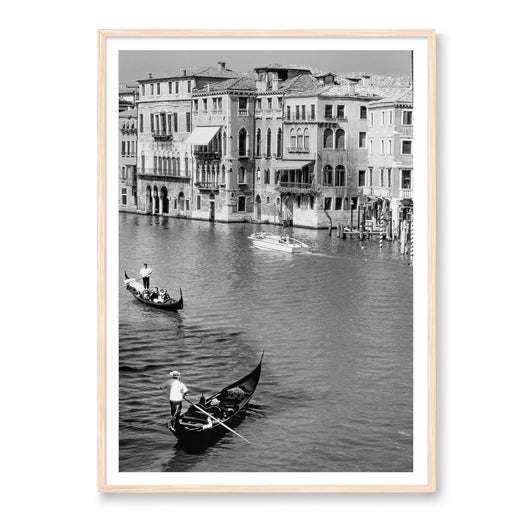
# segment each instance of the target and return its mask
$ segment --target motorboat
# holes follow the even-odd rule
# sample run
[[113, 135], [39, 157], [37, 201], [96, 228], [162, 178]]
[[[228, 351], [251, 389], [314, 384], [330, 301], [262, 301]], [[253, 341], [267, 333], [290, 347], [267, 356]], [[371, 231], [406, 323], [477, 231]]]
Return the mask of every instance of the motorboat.
[[290, 253], [296, 253], [307, 252], [310, 248], [309, 246], [302, 242], [287, 235], [276, 235], [271, 233], [261, 232], [254, 233], [248, 237], [252, 242], [253, 246], [260, 249], [284, 251]]

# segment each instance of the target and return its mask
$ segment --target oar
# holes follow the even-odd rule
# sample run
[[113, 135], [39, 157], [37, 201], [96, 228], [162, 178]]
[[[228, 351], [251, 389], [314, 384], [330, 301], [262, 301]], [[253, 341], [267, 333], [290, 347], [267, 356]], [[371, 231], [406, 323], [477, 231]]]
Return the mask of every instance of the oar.
[[249, 444], [251, 444], [251, 442], [246, 439], [238, 433], [229, 427], [224, 423], [213, 416], [197, 405], [197, 404], [193, 403], [185, 397], [184, 396], [184, 400], [185, 400], [194, 407], [208, 416], [213, 420], [227, 429], [236, 435]]
[[[139, 277], [137, 278], [136, 278], [132, 281], [138, 281], [142, 279], [144, 277]], [[120, 287], [124, 287], [128, 285], [126, 282]]]

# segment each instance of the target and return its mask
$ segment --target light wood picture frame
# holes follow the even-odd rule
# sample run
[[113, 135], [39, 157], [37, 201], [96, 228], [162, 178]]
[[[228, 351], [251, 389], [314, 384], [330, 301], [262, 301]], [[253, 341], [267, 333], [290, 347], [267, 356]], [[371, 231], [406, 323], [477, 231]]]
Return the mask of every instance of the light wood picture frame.
[[[435, 213], [435, 112], [436, 108], [435, 93], [435, 31], [430, 29], [406, 30], [348, 30], [339, 29], [317, 30], [222, 30], [206, 29], [194, 30], [100, 29], [97, 34], [98, 70], [97, 95], [98, 99], [97, 128], [98, 153], [97, 162], [97, 223], [98, 227], [97, 260], [98, 285], [97, 316], [97, 491], [102, 492], [272, 492], [280, 493], [295, 492], [434, 492], [436, 488], [435, 448], [436, 436], [436, 398], [435, 275], [436, 242]], [[107, 207], [117, 202], [106, 200], [107, 170], [107, 105], [107, 43], [128, 39], [160, 39], [258, 39], [262, 41], [269, 39], [349, 39], [365, 41], [376, 39], [383, 41], [400, 40], [424, 42], [426, 70], [422, 71], [414, 70], [414, 87], [416, 74], [423, 74], [426, 88], [424, 122], [426, 141], [424, 145], [425, 155], [426, 184], [424, 240], [426, 244], [423, 267], [419, 278], [414, 271], [414, 282], [424, 286], [424, 296], [423, 307], [426, 311], [423, 320], [426, 327], [424, 334], [425, 384], [422, 403], [426, 416], [424, 437], [425, 442], [422, 454], [424, 471], [422, 481], [418, 483], [387, 482], [383, 483], [367, 483], [361, 477], [358, 483], [324, 483], [317, 478], [314, 482], [296, 483], [289, 480], [286, 484], [231, 484], [205, 483], [204, 478], [198, 483], [151, 483], [137, 475], [134, 481], [114, 482], [107, 479], [107, 457], [112, 455], [107, 444], [107, 380], [116, 375], [108, 372], [107, 361], [107, 330], [114, 325], [107, 318], [107, 282], [116, 283], [107, 276], [107, 257], [114, 248], [107, 247]], [[414, 321], [414, 343], [416, 338]]]

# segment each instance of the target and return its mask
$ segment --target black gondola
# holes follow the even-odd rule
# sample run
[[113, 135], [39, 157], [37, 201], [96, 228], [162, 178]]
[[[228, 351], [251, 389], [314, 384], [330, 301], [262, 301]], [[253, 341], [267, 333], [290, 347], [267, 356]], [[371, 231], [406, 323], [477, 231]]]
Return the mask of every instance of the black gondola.
[[135, 281], [129, 281], [133, 279], [130, 279], [125, 270], [124, 277], [125, 284], [127, 290], [133, 295], [135, 299], [147, 305], [158, 308], [168, 311], [175, 311], [183, 309], [183, 300], [182, 289], [180, 289], [180, 298], [177, 300], [170, 299], [166, 302], [162, 302], [152, 301], [148, 299], [142, 297], [142, 292], [143, 290], [142, 285]]
[[[250, 373], [207, 398], [205, 406], [197, 404], [228, 427], [232, 427], [240, 422], [245, 408], [254, 394], [260, 378], [263, 354], [258, 365]], [[178, 438], [181, 443], [191, 446], [199, 447], [206, 446], [227, 432], [227, 429], [216, 421], [210, 420], [208, 416], [191, 405], [186, 412], [180, 415], [175, 424], [174, 431], [170, 428], [173, 434]], [[216, 398], [220, 402], [218, 406], [213, 406], [209, 403]]]

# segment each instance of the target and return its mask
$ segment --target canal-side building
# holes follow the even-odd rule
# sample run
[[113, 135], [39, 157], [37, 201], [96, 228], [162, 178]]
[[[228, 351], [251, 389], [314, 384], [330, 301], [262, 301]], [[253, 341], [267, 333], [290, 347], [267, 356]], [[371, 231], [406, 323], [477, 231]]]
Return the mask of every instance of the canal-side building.
[[185, 142], [191, 146], [194, 159], [194, 171], [193, 190], [194, 204], [192, 210], [192, 218], [207, 220], [216, 220], [224, 222], [243, 221], [251, 217], [253, 209], [254, 179], [254, 158], [253, 154], [254, 126], [255, 80], [249, 75], [207, 85], [193, 94], [192, 109], [194, 126], [192, 134]]
[[357, 225], [361, 215], [376, 222], [383, 210], [391, 215], [395, 225], [410, 212], [412, 196], [412, 163], [411, 84], [407, 78], [352, 73], [340, 76], [332, 72], [319, 71], [306, 66], [273, 64], [257, 68], [248, 73], [233, 72], [220, 63], [218, 67], [181, 70], [168, 75], [138, 80], [139, 96], [136, 115], [137, 137], [135, 159], [131, 148], [125, 150], [135, 162], [136, 173], [121, 190], [121, 208], [126, 188], [126, 208], [132, 205], [137, 212], [225, 222], [250, 221], [318, 228], [340, 225]]
[[360, 202], [358, 184], [359, 177], [367, 169], [367, 105], [377, 97], [373, 95], [357, 94], [355, 82], [345, 85], [336, 85], [333, 74], [329, 73], [322, 78], [327, 82], [314, 90], [286, 95], [285, 101], [283, 127], [283, 159], [277, 163], [277, 189], [281, 195], [282, 217], [294, 225], [317, 228], [346, 223], [357, 211]]
[[119, 112], [125, 111], [130, 109], [135, 108], [138, 97], [138, 84], [119, 84]]
[[368, 104], [368, 171], [366, 176], [360, 180], [360, 188], [368, 204], [372, 210], [370, 214], [376, 223], [383, 211], [386, 224], [392, 224], [387, 231], [394, 236], [398, 234], [402, 222], [411, 218], [413, 210], [413, 102], [412, 89], [411, 88]]
[[137, 211], [141, 213], [167, 215], [182, 217], [191, 217], [193, 196], [192, 189], [192, 182], [194, 163], [190, 145], [184, 143], [193, 130], [191, 98], [195, 90], [238, 75], [225, 67], [225, 63], [219, 63], [219, 67], [208, 67], [193, 69], [183, 69], [168, 75], [156, 77], [149, 73], [147, 78], [139, 80], [138, 121], [137, 182], [138, 186]]
[[137, 208], [137, 112], [135, 108], [131, 108], [119, 112], [119, 207], [120, 211], [131, 212], [136, 212]]
[[284, 134], [283, 127], [285, 100], [287, 96], [293, 93], [304, 92], [319, 86], [320, 82], [309, 67], [290, 65], [271, 64], [266, 66], [255, 69], [256, 77], [255, 124], [254, 147], [255, 169], [255, 189], [253, 211], [253, 220], [259, 222], [267, 222], [277, 224], [284, 222], [289, 222], [289, 215], [284, 214], [281, 202], [282, 196], [278, 188], [278, 178], [279, 166], [282, 162], [284, 154]]

